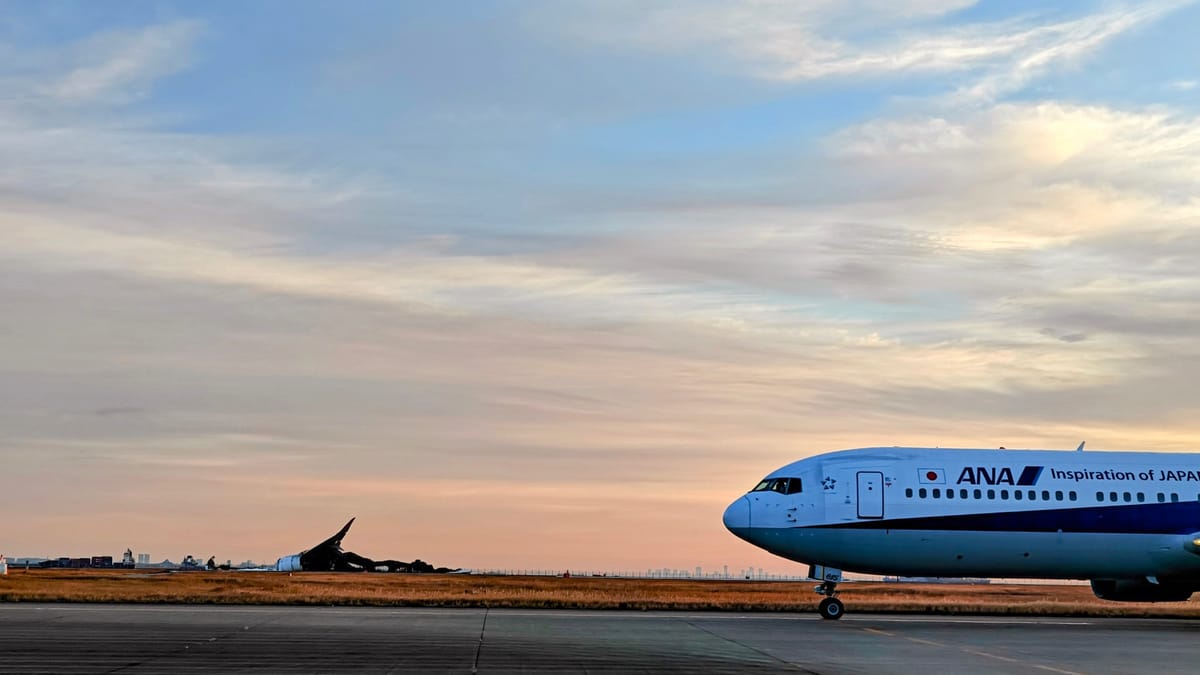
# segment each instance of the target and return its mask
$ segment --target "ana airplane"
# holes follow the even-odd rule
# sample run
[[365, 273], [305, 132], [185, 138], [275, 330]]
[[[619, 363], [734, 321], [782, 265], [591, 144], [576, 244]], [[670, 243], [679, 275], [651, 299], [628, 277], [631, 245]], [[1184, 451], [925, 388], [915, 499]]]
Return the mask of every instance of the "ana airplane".
[[871, 574], [938, 577], [998, 577], [1090, 580], [1093, 592], [1102, 599], [1118, 601], [1183, 601], [1200, 588], [1200, 455], [1133, 452], [1083, 452], [1082, 442], [1077, 451], [948, 449], [884, 447], [838, 451], [801, 460], [775, 470], [725, 510], [724, 525], [739, 538], [782, 557], [811, 565], [808, 575], [823, 582], [814, 589], [823, 596], [819, 609], [822, 618], [839, 619], [846, 609], [835, 591], [843, 570]]

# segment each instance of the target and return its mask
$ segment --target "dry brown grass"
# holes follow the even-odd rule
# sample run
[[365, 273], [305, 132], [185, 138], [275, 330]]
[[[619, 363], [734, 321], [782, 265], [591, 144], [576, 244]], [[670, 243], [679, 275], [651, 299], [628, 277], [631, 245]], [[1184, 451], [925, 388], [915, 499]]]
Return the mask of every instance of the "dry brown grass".
[[[580, 577], [572, 578], [445, 575], [195, 572], [176, 573], [115, 570], [10, 570], [10, 575], [0, 578], [0, 602], [81, 602], [334, 605], [673, 610], [780, 611], [813, 611], [819, 598], [812, 592], [813, 582], [700, 581]], [[1087, 586], [904, 584], [857, 582], [842, 585], [842, 598], [854, 612], [918, 612], [938, 614], [991, 614], [1081, 616], [1200, 617], [1200, 600], [1162, 604], [1105, 602], [1095, 598]]]

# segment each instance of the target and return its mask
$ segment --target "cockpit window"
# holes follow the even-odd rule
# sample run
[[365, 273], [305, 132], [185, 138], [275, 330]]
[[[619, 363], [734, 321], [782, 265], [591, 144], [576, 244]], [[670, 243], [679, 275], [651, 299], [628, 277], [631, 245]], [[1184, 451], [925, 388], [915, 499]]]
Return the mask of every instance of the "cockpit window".
[[802, 493], [802, 482], [800, 478], [775, 478], [773, 479], [765, 479], [758, 484], [751, 492], [771, 491], [787, 495]]

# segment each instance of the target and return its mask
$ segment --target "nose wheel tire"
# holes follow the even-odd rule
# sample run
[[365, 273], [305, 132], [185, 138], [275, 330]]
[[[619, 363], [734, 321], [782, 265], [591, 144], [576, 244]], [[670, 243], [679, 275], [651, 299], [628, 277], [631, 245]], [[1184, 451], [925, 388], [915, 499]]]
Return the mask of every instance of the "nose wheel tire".
[[837, 620], [841, 618], [845, 611], [844, 604], [838, 599], [834, 597], [825, 597], [819, 604], [819, 613], [823, 619], [830, 620]]

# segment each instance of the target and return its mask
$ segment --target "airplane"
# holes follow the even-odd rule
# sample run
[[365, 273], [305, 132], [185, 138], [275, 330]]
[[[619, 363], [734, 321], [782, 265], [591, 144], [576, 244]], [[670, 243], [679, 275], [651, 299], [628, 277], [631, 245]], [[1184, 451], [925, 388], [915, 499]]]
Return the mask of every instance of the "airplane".
[[342, 549], [341, 543], [355, 520], [351, 518], [338, 532], [319, 544], [300, 553], [282, 557], [277, 560], [274, 571], [285, 572], [318, 571], [434, 573], [450, 573], [458, 571], [447, 568], [437, 568], [419, 559], [412, 562], [404, 562], [393, 560], [374, 560]]
[[1110, 601], [1165, 602], [1185, 601], [1200, 588], [1200, 454], [1133, 452], [1084, 452], [1082, 442], [1076, 451], [878, 447], [836, 451], [793, 462], [771, 473], [726, 508], [722, 522], [735, 536], [778, 556], [809, 565], [809, 577], [822, 582], [814, 589], [822, 598], [818, 610], [823, 619], [839, 620], [846, 609], [836, 593], [844, 571], [882, 575], [938, 577], [992, 577], [1090, 580], [1095, 596]]
[[333, 571], [346, 564], [344, 560], [345, 553], [341, 547], [342, 540], [348, 532], [355, 519], [351, 518], [339, 531], [318, 545], [297, 554], [282, 557], [277, 560], [276, 570], [283, 572], [308, 571]]

